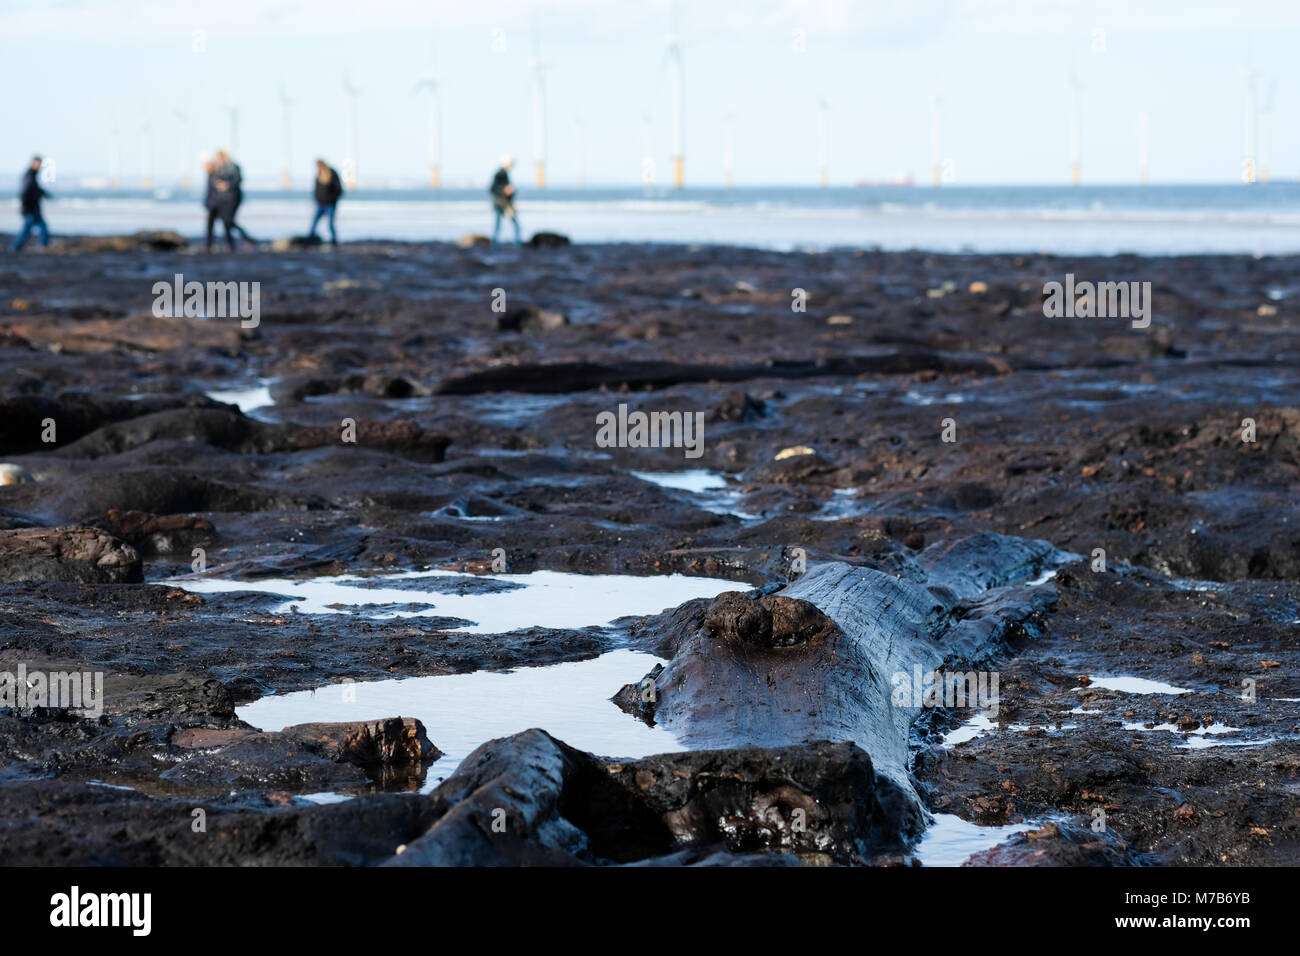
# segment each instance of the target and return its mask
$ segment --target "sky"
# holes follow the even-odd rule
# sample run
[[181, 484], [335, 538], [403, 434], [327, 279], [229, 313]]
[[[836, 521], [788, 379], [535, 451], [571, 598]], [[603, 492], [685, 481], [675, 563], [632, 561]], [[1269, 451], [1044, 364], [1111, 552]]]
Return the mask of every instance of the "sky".
[[[109, 173], [112, 130], [116, 127], [123, 186], [138, 186], [151, 154], [155, 187], [172, 184], [227, 139], [229, 103], [238, 107], [237, 157], [248, 180], [275, 181], [285, 163], [281, 94], [290, 97], [290, 149], [294, 186], [307, 186], [316, 155], [342, 165], [346, 148], [345, 75], [359, 90], [357, 172], [360, 185], [421, 184], [427, 179], [429, 98], [415, 87], [426, 76], [438, 79], [444, 184], [481, 187], [506, 152], [518, 157], [517, 177], [533, 178], [533, 63], [544, 64], [549, 182], [556, 186], [640, 183], [647, 137], [657, 182], [669, 182], [672, 133], [671, 74], [665, 43], [674, 21], [672, 0], [369, 0], [353, 4], [334, 0], [0, 0], [1, 167], [20, 171], [33, 151], [52, 157], [62, 182]], [[820, 171], [819, 116], [825, 116], [827, 167], [831, 184], [931, 177], [933, 103], [940, 101], [941, 159], [955, 184], [1066, 183], [1069, 173], [1068, 77], [1077, 78], [1082, 180], [1093, 183], [1135, 183], [1139, 166], [1139, 112], [1148, 116], [1150, 177], [1153, 182], [1239, 182], [1246, 142], [1247, 64], [1256, 75], [1261, 124], [1274, 179], [1300, 177], [1300, 126], [1292, 121], [1300, 94], [1294, 63], [1300, 40], [1300, 4], [1283, 0], [1161, 0], [1052, 2], [1047, 0], [696, 0], [676, 5], [685, 90], [685, 165], [687, 185], [721, 184], [731, 130], [736, 185], [816, 185]]]

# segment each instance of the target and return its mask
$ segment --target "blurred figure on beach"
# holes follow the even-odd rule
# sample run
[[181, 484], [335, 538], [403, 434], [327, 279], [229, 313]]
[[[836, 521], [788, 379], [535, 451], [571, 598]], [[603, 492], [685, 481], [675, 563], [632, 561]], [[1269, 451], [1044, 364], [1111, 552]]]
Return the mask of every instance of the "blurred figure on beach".
[[11, 251], [16, 253], [22, 249], [34, 228], [39, 232], [41, 247], [47, 247], [49, 243], [49, 232], [41, 211], [41, 203], [43, 199], [52, 197], [40, 186], [39, 177], [42, 161], [41, 156], [34, 156], [22, 178], [19, 196], [20, 200], [20, 211], [23, 218], [23, 226], [10, 247]]
[[211, 180], [216, 192], [216, 204], [217, 214], [221, 219], [226, 232], [227, 243], [233, 251], [236, 247], [236, 234], [249, 243], [255, 245], [255, 241], [236, 221], [237, 212], [242, 200], [242, 171], [225, 149], [220, 149], [216, 152]]
[[317, 208], [308, 236], [315, 241], [317, 237], [317, 227], [322, 218], [328, 216], [331, 245], [337, 246], [338, 242], [335, 226], [335, 217], [337, 204], [344, 192], [339, 174], [322, 159], [317, 159], [316, 164], [315, 199]]
[[217, 188], [216, 163], [213, 159], [204, 159], [203, 168], [206, 174], [206, 186], [204, 206], [207, 213], [206, 228], [205, 249], [210, 252], [212, 247], [216, 222], [220, 219], [223, 225], [227, 243], [232, 250], [236, 247], [232, 233], [230, 221], [223, 213], [225, 198], [223, 192]]
[[514, 166], [514, 158], [507, 154], [502, 161], [501, 167], [496, 171], [490, 189], [495, 216], [495, 223], [492, 238], [493, 244], [497, 242], [502, 216], [508, 217], [514, 228], [516, 244], [522, 243], [514, 202], [515, 190], [509, 179], [509, 172]]

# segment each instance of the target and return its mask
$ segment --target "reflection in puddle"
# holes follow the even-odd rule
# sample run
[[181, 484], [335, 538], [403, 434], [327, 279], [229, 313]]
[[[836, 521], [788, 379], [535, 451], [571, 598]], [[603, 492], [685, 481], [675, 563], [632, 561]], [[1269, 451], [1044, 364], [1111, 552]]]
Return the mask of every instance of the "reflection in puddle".
[[466, 756], [484, 742], [538, 727], [570, 745], [606, 757], [631, 758], [685, 750], [668, 730], [650, 726], [623, 712], [609, 699], [622, 685], [636, 680], [662, 661], [650, 655], [623, 649], [588, 660], [498, 672], [486, 672], [328, 685], [316, 690], [269, 696], [237, 709], [237, 716], [262, 730], [275, 731], [300, 723], [368, 720], [394, 716], [415, 717], [423, 721], [429, 738], [445, 755], [431, 766], [423, 788], [426, 792], [450, 775]]
[[993, 848], [1016, 834], [1038, 829], [1043, 824], [1031, 822], [998, 826], [981, 826], [967, 821], [953, 814], [934, 814], [934, 822], [925, 832], [912, 854], [925, 866], [960, 866], [974, 854]]
[[1131, 722], [1123, 725], [1123, 729], [1131, 731], [1176, 733], [1185, 735], [1184, 741], [1176, 745], [1178, 749], [1206, 749], [1214, 747], [1249, 747], [1260, 746], [1273, 742], [1275, 738], [1263, 738], [1255, 740], [1224, 739], [1212, 739], [1216, 736], [1238, 734], [1242, 732], [1240, 728], [1232, 727], [1218, 722], [1188, 731], [1182, 730], [1175, 724], [1169, 722], [1151, 725], [1140, 722]]
[[1134, 694], [1162, 694], [1179, 695], [1191, 693], [1191, 690], [1176, 687], [1167, 683], [1130, 676], [1100, 677], [1090, 676], [1090, 687], [1112, 690]]
[[997, 730], [997, 725], [983, 712], [972, 717], [956, 728], [946, 733], [940, 743], [940, 747], [949, 748], [992, 732]]
[[242, 413], [246, 414], [253, 410], [275, 404], [268, 385], [262, 384], [251, 388], [207, 391], [207, 396], [217, 402], [236, 405]]
[[686, 470], [673, 472], [658, 472], [630, 471], [629, 473], [639, 479], [667, 488], [696, 493], [725, 488], [728, 483], [723, 475], [705, 470]]
[[725, 475], [701, 469], [671, 472], [628, 471], [636, 478], [670, 489], [684, 491], [702, 497], [697, 506], [712, 513], [737, 517], [743, 520], [755, 520], [761, 516], [739, 510], [738, 504], [742, 494], [739, 489], [729, 484]]
[[1002, 730], [1019, 733], [1038, 731], [1048, 734], [1053, 734], [1077, 729], [1078, 725], [1070, 723], [1058, 725], [1007, 724], [1004, 728], [993, 722], [986, 713], [979, 713], [965, 721], [959, 726], [944, 734], [940, 742], [941, 747], [950, 748], [971, 740]]
[[461, 573], [428, 569], [376, 576], [346, 575], [303, 579], [273, 578], [244, 581], [216, 578], [176, 578], [165, 582], [198, 593], [260, 592], [286, 596], [286, 602], [274, 608], [273, 613], [299, 612], [309, 614], [358, 613], [372, 619], [435, 617], [459, 618], [475, 623], [447, 629], [476, 633], [503, 633], [525, 628], [576, 628], [605, 625], [619, 617], [657, 613], [695, 598], [711, 598], [727, 590], [749, 590], [747, 585], [725, 580], [675, 574], [655, 576], [615, 575], [588, 575], [550, 571], [493, 576], [477, 576], [470, 580], [504, 582], [515, 587], [490, 593], [451, 593], [409, 586], [385, 587], [385, 582], [398, 583], [423, 578], [465, 578]]

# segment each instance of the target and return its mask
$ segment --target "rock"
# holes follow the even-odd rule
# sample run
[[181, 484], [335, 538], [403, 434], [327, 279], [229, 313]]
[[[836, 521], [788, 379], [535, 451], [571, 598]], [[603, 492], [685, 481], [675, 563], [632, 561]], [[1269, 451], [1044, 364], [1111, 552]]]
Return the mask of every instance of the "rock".
[[58, 495], [45, 506], [61, 520], [82, 523], [102, 520], [113, 508], [122, 511], [143, 511], [158, 515], [237, 511], [295, 511], [318, 510], [328, 507], [322, 499], [294, 494], [287, 488], [271, 489], [251, 484], [217, 481], [176, 470], [159, 467], [129, 467], [108, 472], [90, 472], [72, 477], [62, 484]]
[[140, 556], [130, 545], [96, 528], [86, 527], [57, 527], [53, 528], [22, 528], [0, 531], [0, 582], [35, 581], [62, 581], [92, 583], [138, 583], [143, 581]]
[[386, 862], [394, 866], [463, 865], [579, 865], [596, 863], [743, 862], [791, 863], [783, 854], [800, 854], [818, 862], [855, 863], [882, 848], [900, 848], [920, 834], [924, 822], [894, 785], [874, 772], [870, 758], [853, 744], [816, 742], [769, 750], [755, 748], [660, 755], [611, 766], [536, 729], [481, 745], [433, 794], [438, 822]]
[[734, 423], [742, 423], [754, 421], [766, 416], [766, 404], [762, 399], [753, 397], [747, 393], [736, 390], [728, 393], [714, 411], [714, 416], [716, 420]]
[[178, 734], [172, 741], [175, 747], [194, 752], [160, 776], [174, 785], [201, 791], [249, 788], [294, 791], [349, 789], [365, 786], [370, 779], [395, 777], [406, 779], [423, 774], [423, 765], [439, 758], [442, 753], [429, 741], [423, 725], [418, 719], [396, 717], [370, 721], [296, 725], [278, 732], [194, 730]]
[[834, 326], [844, 326], [852, 324], [853, 320], [852, 316], [844, 314], [837, 314], [827, 317], [827, 324]]
[[527, 243], [531, 248], [554, 248], [563, 247], [571, 245], [571, 240], [566, 236], [552, 232], [542, 231], [534, 234]]
[[[234, 355], [241, 352], [244, 332], [239, 318], [210, 320], [156, 315], [142, 313], [119, 318], [53, 318], [49, 316], [34, 316], [9, 324], [9, 331], [38, 348], [68, 354], [102, 354], [127, 349], [143, 352], [164, 352], [180, 349], [188, 349]], [[147, 405], [138, 409], [137, 414], [154, 409]]]
[[[451, 438], [426, 431], [418, 423], [408, 420], [394, 420], [378, 421], [364, 419], [356, 422], [356, 446], [380, 449], [416, 461], [435, 463], [444, 460], [446, 448], [451, 444]], [[296, 428], [287, 435], [288, 447], [294, 450], [329, 446], [354, 447], [351, 443], [342, 443], [341, 430], [337, 424]]]
[[[702, 363], [649, 360], [611, 360], [606, 362], [578, 361], [512, 363], [445, 376], [436, 390], [438, 394], [462, 395], [501, 391], [547, 394], [626, 386], [631, 389], [662, 388], [690, 382], [736, 382], [773, 377], [775, 363], [768, 361], [752, 364]], [[779, 362], [780, 377], [794, 380], [833, 376], [854, 376], [864, 374], [907, 374], [921, 372], [1004, 374], [1013, 368], [1006, 360], [995, 356], [942, 353], [921, 349], [883, 349], [860, 355], [838, 355], [808, 360], [787, 360]], [[1015, 367], [1021, 369], [1044, 367], [1038, 361], [1018, 358]]]
[[0, 486], [35, 483], [35, 479], [29, 471], [21, 466], [7, 463], [0, 465]]
[[550, 331], [569, 324], [568, 317], [558, 312], [541, 310], [526, 306], [512, 309], [498, 317], [497, 326], [499, 330], [506, 331], [541, 332]]
[[124, 236], [87, 236], [73, 237], [66, 240], [69, 250], [94, 253], [103, 252], [162, 251], [174, 251], [188, 247], [188, 240], [177, 233], [170, 231], [154, 230], [156, 231], [143, 231]]
[[1097, 833], [1086, 826], [1070, 822], [1052, 822], [1037, 830], [1016, 834], [998, 846], [975, 854], [962, 865], [967, 867], [988, 866], [1141, 866], [1143, 861], [1116, 832], [1110, 829]]
[[423, 722], [413, 718], [394, 717], [381, 720], [333, 723], [314, 723], [290, 726], [281, 731], [282, 737], [301, 741], [315, 752], [335, 761], [343, 761], [365, 766], [433, 762], [442, 756], [442, 752], [429, 741]]
[[968, 292], [971, 294], [983, 294], [987, 293], [988, 289], [987, 283], [978, 280], [970, 283], [968, 287]]
[[778, 452], [773, 459], [776, 461], [781, 461], [793, 457], [799, 456], [816, 455], [815, 449], [805, 445], [798, 445], [785, 448]]
[[761, 464], [747, 475], [747, 480], [774, 485], [803, 485], [846, 486], [854, 483], [850, 478], [846, 478], [847, 472], [835, 463], [827, 460], [807, 446], [796, 446], [782, 450], [771, 462]]
[[492, 243], [489, 237], [479, 234], [468, 234], [457, 240], [457, 246], [462, 249], [490, 247]]
[[[172, 409], [105, 426], [62, 449], [65, 455], [78, 458], [95, 458], [118, 454], [154, 442], [197, 442], [241, 454], [262, 454], [348, 444], [342, 443], [342, 425], [304, 426], [266, 423], [251, 419], [229, 405], [212, 408]], [[356, 423], [356, 445], [384, 450], [422, 462], [442, 462], [450, 438], [425, 431], [419, 424], [405, 419], [381, 421], [362, 419]], [[415, 387], [402, 378], [358, 378], [357, 388], [391, 391], [401, 398], [416, 391]]]
[[859, 863], [876, 853], [896, 850], [920, 836], [925, 820], [891, 781], [875, 773], [869, 756], [854, 744], [817, 741], [790, 747], [701, 751], [656, 755], [610, 768], [613, 779], [640, 797], [666, 826], [675, 844], [688, 847], [723, 846], [729, 854], [790, 852], [814, 862]]
[[189, 554], [193, 548], [210, 544], [214, 536], [214, 527], [210, 521], [196, 516], [179, 514], [157, 515], [142, 511], [110, 509], [106, 518], [99, 522], [100, 527], [127, 542], [139, 552], [146, 555]]

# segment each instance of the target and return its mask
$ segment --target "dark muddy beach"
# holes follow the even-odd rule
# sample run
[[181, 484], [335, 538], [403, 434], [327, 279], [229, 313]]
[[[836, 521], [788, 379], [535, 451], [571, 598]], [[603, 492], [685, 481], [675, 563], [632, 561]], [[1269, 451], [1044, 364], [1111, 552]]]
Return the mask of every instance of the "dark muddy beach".
[[[156, 237], [66, 240], [45, 252], [0, 258], [0, 464], [0, 592], [0, 782], [0, 841], [7, 865], [1300, 865], [1300, 259], [1234, 256], [1081, 258], [547, 243], [520, 248], [392, 243], [212, 256]], [[1152, 319], [1045, 317], [1044, 285], [1078, 279], [1151, 282]], [[257, 315], [155, 315], [156, 283], [258, 283]], [[38, 698], [29, 674], [102, 674], [97, 714]], [[925, 698], [923, 675], [979, 675], [980, 702]], [[636, 413], [676, 413], [676, 447], [637, 447]]]

